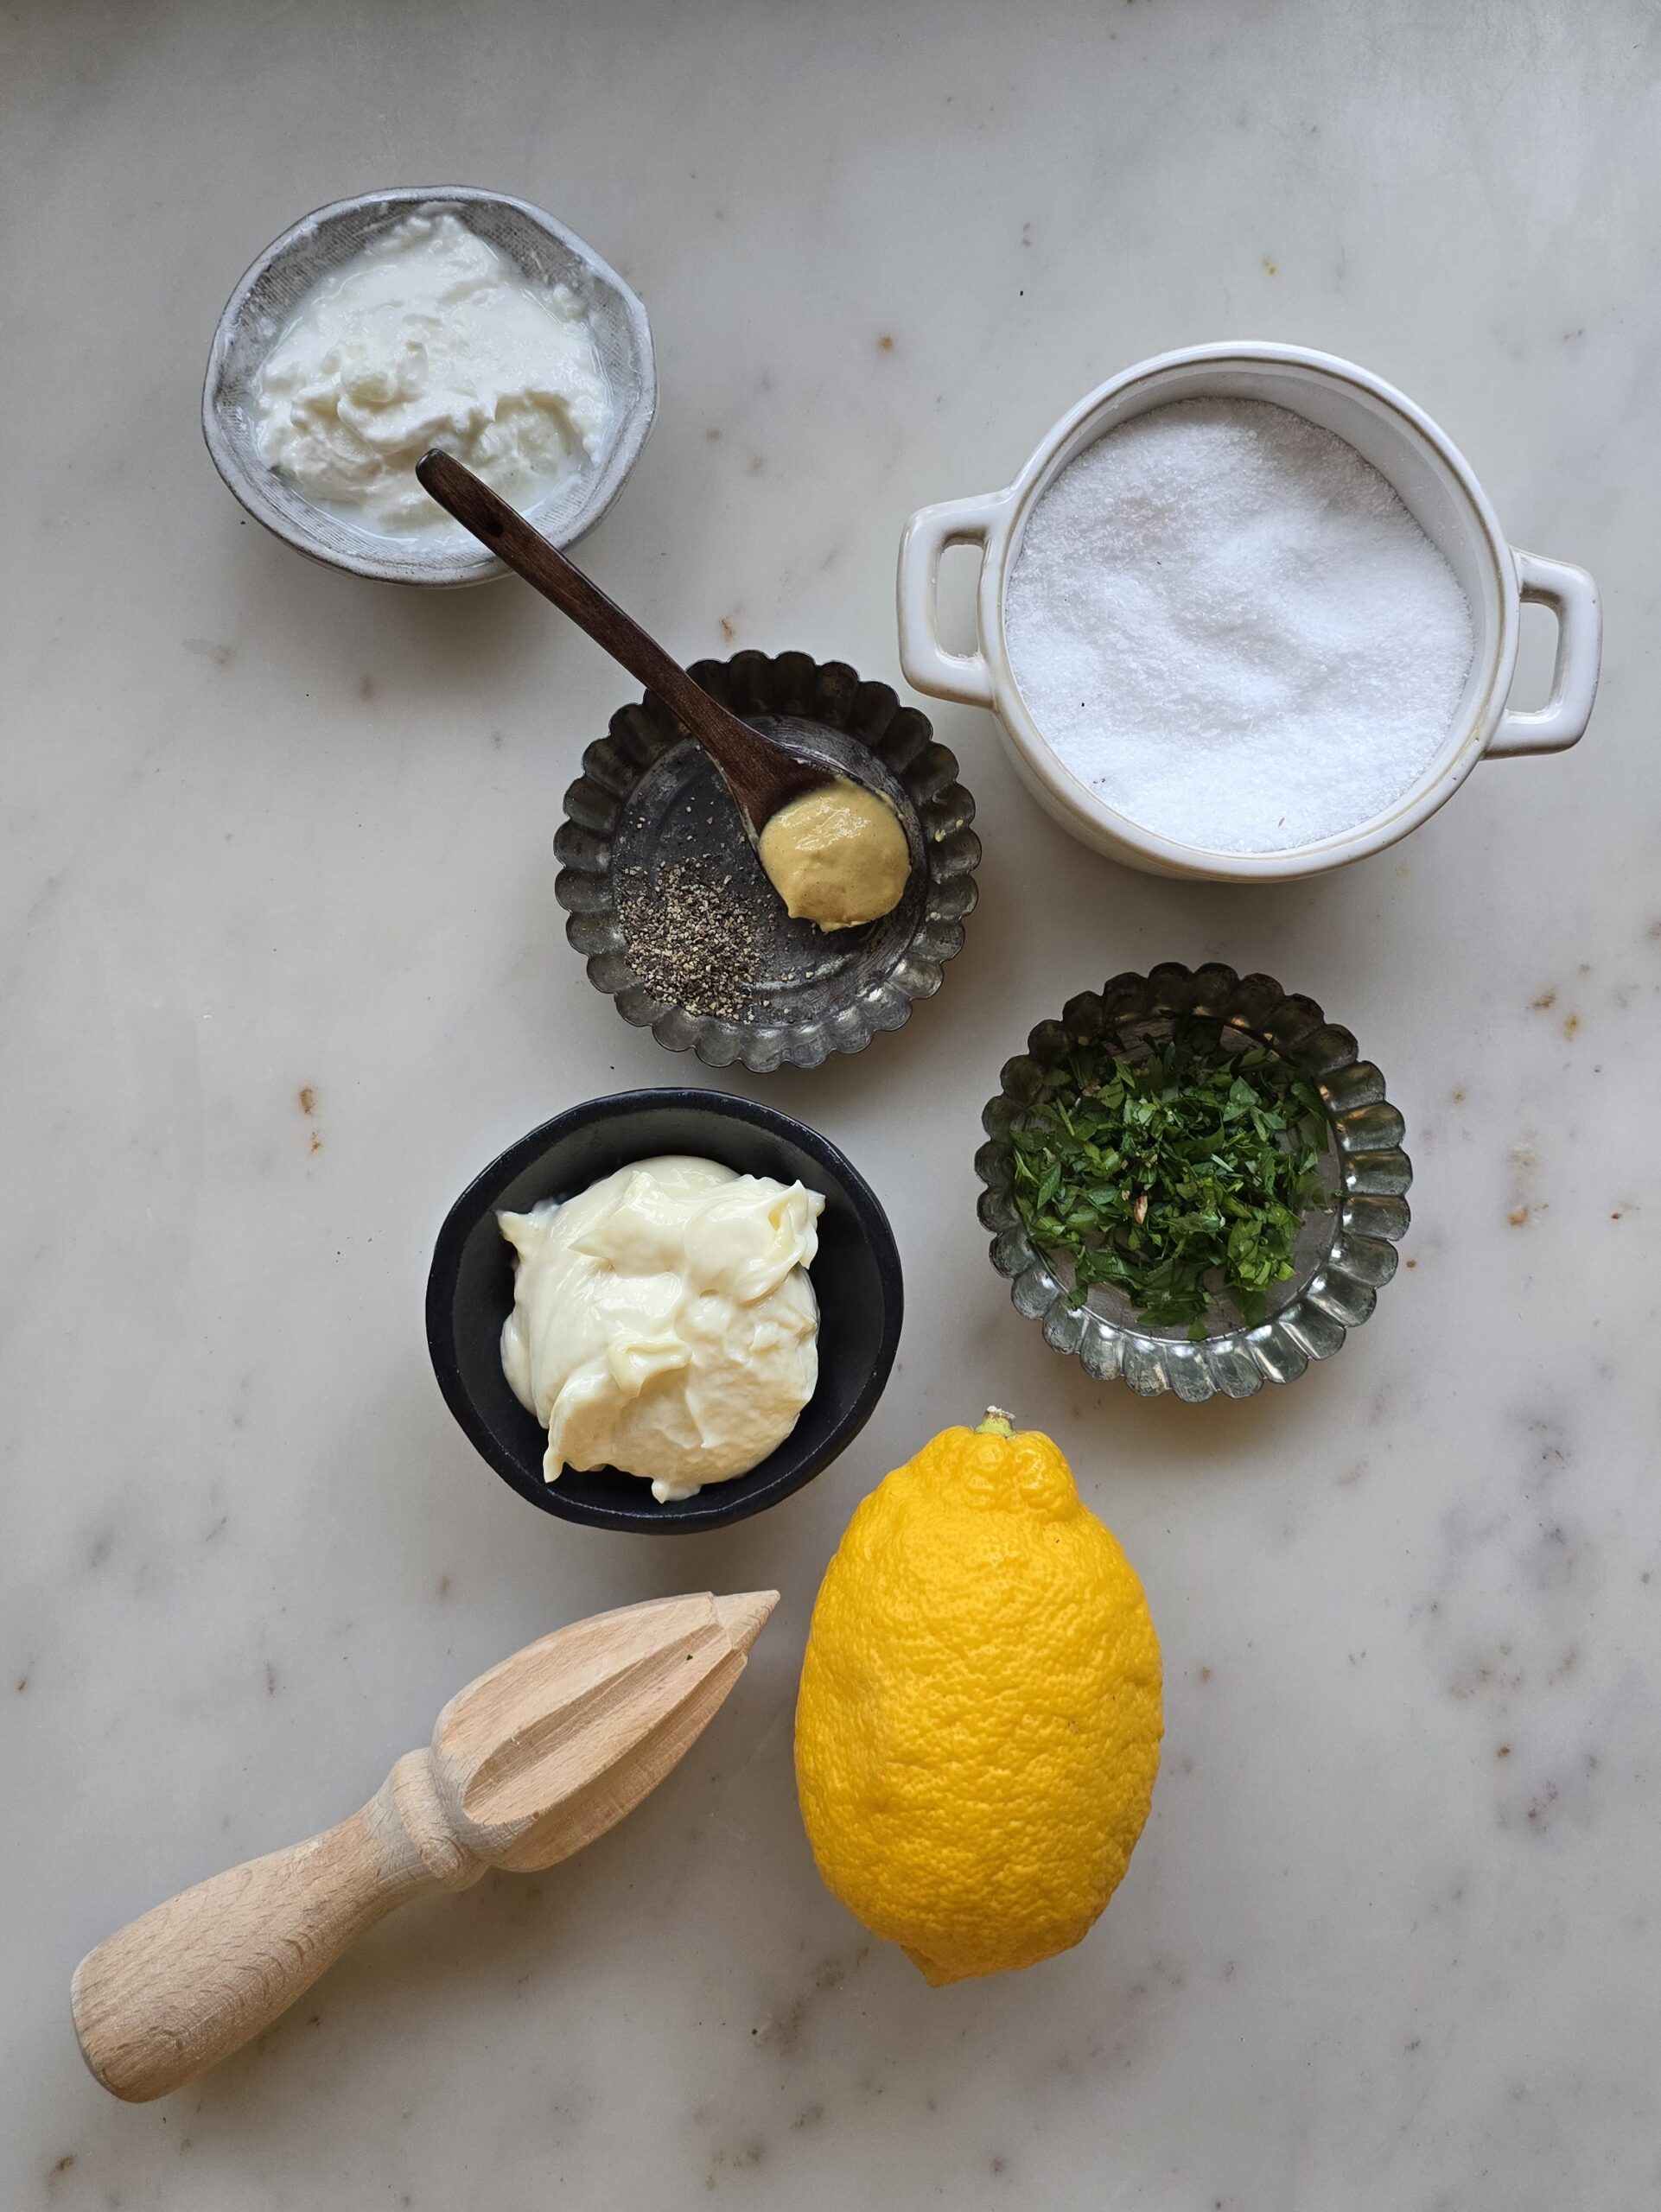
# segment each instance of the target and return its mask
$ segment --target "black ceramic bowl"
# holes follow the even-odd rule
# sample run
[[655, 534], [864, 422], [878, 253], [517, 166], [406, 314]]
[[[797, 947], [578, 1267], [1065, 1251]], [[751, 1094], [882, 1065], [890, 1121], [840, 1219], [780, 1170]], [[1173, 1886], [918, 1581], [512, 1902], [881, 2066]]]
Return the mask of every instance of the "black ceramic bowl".
[[[486, 1460], [520, 1495], [545, 1511], [589, 1525], [652, 1533], [702, 1532], [748, 1517], [800, 1488], [845, 1449], [865, 1423], [886, 1385], [900, 1338], [903, 1284], [895, 1241], [879, 1199], [843, 1155], [822, 1135], [781, 1111], [722, 1093], [671, 1088], [629, 1091], [590, 1101], [555, 1117], [500, 1155], [455, 1202], [438, 1236], [427, 1290], [427, 1333], [435, 1373], [449, 1409]], [[644, 1480], [611, 1470], [564, 1472], [550, 1485], [541, 1473], [546, 1434], [510, 1390], [500, 1364], [500, 1338], [513, 1298], [512, 1255], [496, 1223], [498, 1210], [523, 1211], [547, 1198], [567, 1198], [628, 1163], [666, 1153], [703, 1156], [741, 1172], [803, 1183], [825, 1198], [811, 1277], [821, 1306], [817, 1391], [785, 1443], [748, 1474], [706, 1488], [690, 1499], [657, 1504]]]

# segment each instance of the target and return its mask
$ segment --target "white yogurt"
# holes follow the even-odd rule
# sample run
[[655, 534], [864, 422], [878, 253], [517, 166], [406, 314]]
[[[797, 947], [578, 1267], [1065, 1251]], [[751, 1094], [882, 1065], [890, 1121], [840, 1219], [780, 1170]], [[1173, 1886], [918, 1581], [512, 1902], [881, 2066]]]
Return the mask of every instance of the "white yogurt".
[[499, 250], [448, 213], [416, 213], [385, 232], [309, 293], [261, 368], [252, 398], [259, 456], [307, 498], [364, 529], [401, 537], [442, 538], [463, 535], [417, 483], [414, 465], [431, 444], [441, 444], [519, 506], [535, 505], [578, 456], [594, 456], [613, 413], [605, 377], [580, 305], [567, 288], [535, 286]]

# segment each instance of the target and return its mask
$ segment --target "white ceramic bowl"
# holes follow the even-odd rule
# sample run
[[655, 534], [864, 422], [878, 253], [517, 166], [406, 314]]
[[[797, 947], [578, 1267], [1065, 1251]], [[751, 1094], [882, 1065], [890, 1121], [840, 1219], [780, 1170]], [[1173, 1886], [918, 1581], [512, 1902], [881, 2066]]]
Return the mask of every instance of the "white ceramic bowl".
[[657, 403], [654, 357], [646, 311], [630, 287], [593, 250], [544, 211], [504, 194], [462, 187], [394, 188], [334, 203], [305, 217], [266, 249], [240, 280], [223, 313], [211, 349], [203, 396], [203, 429], [208, 450], [226, 485], [254, 518], [309, 556], [366, 577], [405, 583], [451, 587], [487, 581], [508, 573], [495, 556], [471, 541], [429, 544], [371, 533], [314, 505], [259, 459], [249, 400], [261, 365], [313, 284], [355, 257], [371, 236], [421, 208], [451, 212], [539, 284], [565, 283], [581, 302], [614, 399], [613, 416], [598, 453], [572, 466], [529, 514], [557, 546], [575, 543], [598, 522], [617, 496], [645, 442]]
[[[1287, 880], [1328, 870], [1385, 848], [1416, 827], [1450, 797], [1480, 760], [1563, 750], [1579, 741], [1592, 711], [1601, 659], [1601, 620], [1596, 586], [1582, 569], [1511, 548], [1467, 462], [1439, 428], [1403, 395], [1360, 367], [1323, 353], [1276, 343], [1231, 342], [1175, 351], [1133, 366], [1092, 392], [1055, 425], [1007, 490], [920, 509], [906, 525], [897, 575], [900, 658], [907, 681], [924, 693], [993, 709], [1022, 779], [1051, 815], [1089, 845], [1123, 862], [1157, 874], [1225, 881]], [[1352, 830], [1282, 853], [1226, 854], [1189, 848], [1149, 830], [1108, 804], [1064, 766], [1034, 725], [1012, 673], [1004, 630], [1004, 601], [1028, 517], [1053, 478], [1082, 451], [1124, 421], [1177, 399], [1256, 399], [1280, 405], [1343, 437], [1385, 477], [1452, 568], [1471, 606], [1476, 644], [1464, 695], [1440, 753], [1416, 783], [1385, 812]], [[942, 647], [936, 624], [937, 579], [944, 550], [959, 543], [980, 547], [977, 652], [961, 656]], [[1508, 710], [1524, 600], [1550, 607], [1559, 624], [1556, 664], [1549, 703], [1534, 712]]]

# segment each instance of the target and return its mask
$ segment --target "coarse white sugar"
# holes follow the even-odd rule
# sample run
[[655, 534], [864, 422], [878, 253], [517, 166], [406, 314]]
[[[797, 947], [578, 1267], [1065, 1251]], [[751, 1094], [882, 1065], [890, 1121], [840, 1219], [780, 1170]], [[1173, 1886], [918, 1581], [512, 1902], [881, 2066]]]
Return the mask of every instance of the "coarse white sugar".
[[1267, 402], [1197, 400], [1170, 403], [1113, 429], [1064, 469], [1034, 507], [1007, 592], [1004, 627], [1015, 677], [1036, 727], [1072, 773], [1135, 823], [1184, 845], [1232, 854], [1292, 849], [1363, 824], [1412, 787], [1444, 744], [1474, 652], [1471, 611], [1450, 568], [1382, 475], [1343, 439]]

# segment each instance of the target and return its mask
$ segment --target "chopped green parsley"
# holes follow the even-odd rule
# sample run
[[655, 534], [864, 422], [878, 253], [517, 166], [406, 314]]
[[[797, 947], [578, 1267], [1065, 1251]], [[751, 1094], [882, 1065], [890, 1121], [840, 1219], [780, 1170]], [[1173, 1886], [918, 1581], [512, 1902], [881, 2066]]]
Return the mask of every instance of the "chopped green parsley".
[[1250, 1325], [1263, 1319], [1267, 1291], [1295, 1273], [1294, 1249], [1308, 1209], [1324, 1201], [1318, 1171], [1327, 1122], [1319, 1089], [1261, 1044], [1226, 1049], [1219, 1021], [1193, 1015], [1178, 1021], [1168, 1041], [1138, 1060], [1118, 1058], [1103, 1043], [1080, 1045], [1046, 1073], [1040, 1096], [1012, 1133], [1016, 1206], [1035, 1244], [1071, 1262], [1077, 1304], [1098, 1283], [1118, 1287], [1149, 1328], [1187, 1325], [1191, 1339], [1205, 1338], [1206, 1312], [1225, 1291]]

